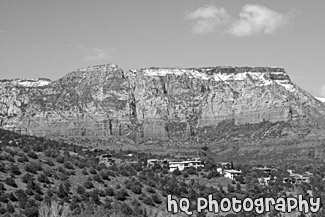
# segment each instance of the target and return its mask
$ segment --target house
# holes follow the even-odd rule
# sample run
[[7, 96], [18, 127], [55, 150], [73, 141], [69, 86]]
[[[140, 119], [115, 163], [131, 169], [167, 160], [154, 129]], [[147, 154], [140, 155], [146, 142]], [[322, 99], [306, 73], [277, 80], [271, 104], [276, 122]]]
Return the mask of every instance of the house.
[[291, 176], [289, 177], [292, 177], [295, 181], [298, 185], [299, 184], [303, 182], [309, 183], [310, 181], [310, 177], [308, 175], [304, 175], [293, 173], [289, 175]]
[[99, 156], [99, 164], [105, 164], [107, 166], [111, 166], [114, 162], [113, 158], [112, 160], [113, 155], [111, 154], [103, 154]]
[[258, 181], [260, 185], [268, 185], [270, 181], [271, 178], [269, 177], [260, 177], [262, 178], [258, 178]]
[[204, 168], [204, 163], [202, 161], [196, 160], [186, 160], [188, 161], [173, 162], [169, 162], [169, 171], [172, 172], [177, 169], [181, 171], [185, 169], [185, 168], [189, 168], [192, 167], [196, 168], [196, 169], [200, 167], [203, 168]]
[[159, 163], [160, 161], [157, 159], [148, 159], [147, 162], [147, 167], [151, 168], [152, 167]]
[[[303, 174], [296, 173], [292, 170], [286, 170], [288, 171], [290, 175], [289, 176], [290, 178], [289, 179], [294, 180], [289, 183], [295, 184], [299, 184], [303, 182], [309, 183], [310, 181], [310, 177], [313, 176], [313, 173], [309, 172], [306, 172]], [[286, 182], [288, 182], [288, 178], [287, 179], [283, 181]]]
[[242, 172], [237, 170], [232, 169], [230, 170], [224, 170], [224, 177], [230, 178], [230, 179], [234, 180], [236, 176], [238, 176], [242, 174]]
[[270, 177], [262, 177], [258, 178], [258, 181], [260, 185], [266, 185], [264, 186], [269, 185], [270, 182], [275, 182], [277, 179], [277, 177], [273, 177], [269, 176]]

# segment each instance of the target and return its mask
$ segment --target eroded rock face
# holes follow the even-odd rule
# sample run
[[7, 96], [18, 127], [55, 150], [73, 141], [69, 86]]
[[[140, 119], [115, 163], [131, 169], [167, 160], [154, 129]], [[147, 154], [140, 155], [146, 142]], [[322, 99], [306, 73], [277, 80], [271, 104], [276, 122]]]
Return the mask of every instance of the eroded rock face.
[[205, 128], [214, 127], [225, 121], [233, 121], [234, 125], [256, 124], [264, 122], [276, 123], [281, 122], [288, 123], [292, 125], [315, 126], [324, 126], [324, 120], [325, 108], [323, 104], [291, 82], [289, 77], [282, 68], [250, 67], [217, 67], [190, 69], [162, 68], [155, 68], [132, 70], [125, 73], [117, 66], [112, 64], [80, 69], [68, 74], [59, 80], [51, 82], [45, 79], [27, 80], [0, 80], [0, 124], [2, 128], [39, 136], [60, 137], [73, 137], [100, 138], [123, 137], [136, 141], [152, 139], [168, 140], [173, 139], [185, 140], [196, 137], [198, 142], [200, 137], [204, 137], [206, 132]]

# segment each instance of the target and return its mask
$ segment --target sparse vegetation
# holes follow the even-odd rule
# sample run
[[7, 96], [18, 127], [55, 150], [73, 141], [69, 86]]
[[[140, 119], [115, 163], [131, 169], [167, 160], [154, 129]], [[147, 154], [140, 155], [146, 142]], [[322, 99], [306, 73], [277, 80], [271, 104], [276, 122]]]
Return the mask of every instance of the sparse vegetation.
[[[0, 141], [19, 141], [19, 145], [9, 146], [5, 143], [0, 143], [0, 148], [6, 152], [1, 152], [0, 174], [3, 178], [0, 182], [0, 215], [12, 215], [19, 213], [23, 216], [49, 216], [48, 212], [56, 210], [58, 216], [63, 216], [68, 214], [72, 216], [101, 216], [108, 215], [112, 216], [117, 213], [126, 216], [148, 216], [148, 210], [165, 210], [165, 197], [169, 194], [179, 197], [186, 197], [193, 201], [198, 197], [212, 194], [218, 200], [224, 197], [244, 197], [249, 196], [254, 198], [268, 196], [275, 197], [294, 190], [306, 194], [307, 190], [313, 190], [317, 195], [324, 196], [320, 189], [325, 189], [323, 179], [325, 176], [323, 165], [307, 168], [311, 171], [317, 171], [318, 176], [311, 180], [311, 184], [290, 185], [279, 182], [266, 186], [260, 186], [257, 181], [257, 173], [252, 170], [251, 165], [245, 165], [235, 164], [234, 167], [242, 170], [244, 175], [232, 181], [223, 177], [217, 172], [215, 162], [209, 160], [205, 169], [199, 170], [189, 168], [183, 171], [176, 170], [172, 173], [168, 172], [168, 168], [159, 165], [149, 169], [142, 164], [151, 156], [145, 153], [132, 152], [135, 158], [128, 160], [133, 163], [115, 163], [111, 166], [99, 165], [97, 156], [102, 153], [83, 152], [80, 147], [60, 142], [39, 138], [20, 135], [0, 129]], [[125, 156], [127, 152], [117, 151], [114, 157], [124, 162], [129, 162]], [[275, 176], [280, 177], [285, 173], [278, 170]], [[75, 155], [68, 154], [73, 150]]]

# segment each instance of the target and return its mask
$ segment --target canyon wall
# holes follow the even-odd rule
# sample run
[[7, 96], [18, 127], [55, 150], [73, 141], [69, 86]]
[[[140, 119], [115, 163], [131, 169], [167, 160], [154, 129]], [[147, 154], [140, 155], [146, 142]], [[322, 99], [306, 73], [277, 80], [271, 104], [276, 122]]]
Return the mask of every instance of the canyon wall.
[[196, 68], [151, 68], [135, 70], [124, 72], [117, 65], [109, 64], [80, 69], [70, 73], [58, 80], [52, 82], [46, 79], [12, 80], [0, 80], [0, 127], [22, 133], [39, 136], [66, 138], [111, 138], [124, 137], [136, 142], [155, 139], [164, 140], [178, 139], [183, 140], [196, 137], [204, 137], [207, 128], [214, 127], [226, 121], [233, 121], [235, 126], [244, 126], [248, 124], [271, 123], [288, 123], [292, 126], [313, 126], [322, 127], [324, 123], [325, 106], [309, 94], [293, 84], [283, 68], [273, 67], [218, 67]]

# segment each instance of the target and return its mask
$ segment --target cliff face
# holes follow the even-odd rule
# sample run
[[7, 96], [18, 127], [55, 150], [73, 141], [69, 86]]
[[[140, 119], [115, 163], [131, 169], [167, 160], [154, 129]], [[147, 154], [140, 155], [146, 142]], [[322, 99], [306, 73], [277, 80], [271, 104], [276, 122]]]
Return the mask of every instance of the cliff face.
[[[245, 126], [249, 124], [272, 123], [286, 123], [292, 126], [301, 126], [306, 127], [315, 126], [320, 127], [324, 126], [325, 105], [320, 102], [291, 82], [289, 77], [282, 68], [268, 67], [220, 67], [179, 69], [173, 68], [155, 68], [132, 70], [125, 73], [114, 64], [83, 68], [77, 70], [56, 81], [51, 82], [45, 79], [27, 80], [0, 80], [0, 127], [26, 134], [41, 136], [79, 138], [126, 138], [136, 141], [145, 141], [150, 139], [187, 141], [196, 137], [196, 141], [206, 137], [207, 132], [225, 122], [231, 122], [236, 126]], [[288, 128], [281, 128], [277, 135], [283, 135]]]

